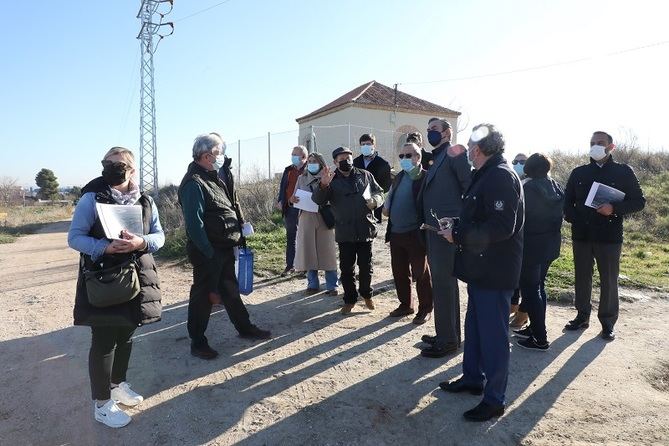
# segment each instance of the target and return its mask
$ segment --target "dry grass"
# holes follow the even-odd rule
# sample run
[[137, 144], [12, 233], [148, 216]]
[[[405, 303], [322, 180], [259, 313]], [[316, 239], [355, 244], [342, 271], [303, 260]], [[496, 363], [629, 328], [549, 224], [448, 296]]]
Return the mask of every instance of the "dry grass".
[[0, 207], [0, 214], [7, 214], [0, 219], [0, 243], [10, 243], [14, 241], [16, 237], [26, 234], [33, 233], [42, 226], [49, 223], [71, 219], [74, 206], [49, 205], [47, 206], [25, 206]]

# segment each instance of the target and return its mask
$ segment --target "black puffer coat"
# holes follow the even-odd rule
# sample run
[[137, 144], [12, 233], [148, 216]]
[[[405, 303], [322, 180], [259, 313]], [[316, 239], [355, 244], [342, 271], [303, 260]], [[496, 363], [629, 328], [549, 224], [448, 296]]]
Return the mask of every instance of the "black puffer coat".
[[[89, 304], [82, 270], [84, 266], [89, 268], [94, 264], [89, 256], [82, 253], [80, 259], [74, 310], [74, 325], [101, 326], [138, 326], [159, 321], [161, 317], [162, 310], [160, 284], [157, 273], [155, 261], [151, 253], [144, 252], [136, 252], [139, 278], [141, 289], [139, 295], [129, 302], [105, 308], [97, 308]], [[114, 204], [111, 194], [110, 188], [100, 176], [93, 180], [82, 189], [82, 195], [89, 192], [95, 192], [96, 202]], [[138, 202], [142, 207], [144, 232], [149, 233], [152, 216], [152, 199], [143, 193]], [[130, 258], [128, 254], [103, 255], [103, 260], [106, 266], [122, 263]], [[105, 238], [104, 231], [98, 218], [89, 232], [90, 236], [98, 239]]]
[[560, 255], [561, 237], [561, 229], [563, 218], [564, 193], [560, 185], [552, 179], [546, 177], [526, 180], [523, 187], [525, 198], [525, 215], [523, 261], [523, 266], [541, 264], [555, 260]]

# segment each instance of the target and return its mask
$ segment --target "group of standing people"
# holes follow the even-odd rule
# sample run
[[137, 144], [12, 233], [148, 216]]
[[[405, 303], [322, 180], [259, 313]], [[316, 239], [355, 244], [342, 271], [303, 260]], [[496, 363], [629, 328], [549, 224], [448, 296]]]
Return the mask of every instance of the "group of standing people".
[[[480, 404], [463, 414], [470, 421], [484, 421], [504, 413], [509, 360], [509, 314], [525, 312], [530, 324], [515, 331], [520, 347], [545, 352], [549, 347], [545, 321], [546, 307], [545, 279], [551, 264], [560, 254], [562, 217], [572, 225], [577, 316], [565, 326], [566, 331], [589, 328], [593, 267], [596, 261], [601, 284], [598, 316], [603, 340], [615, 340], [614, 327], [618, 317], [618, 278], [624, 215], [642, 210], [646, 202], [633, 169], [613, 160], [614, 142], [609, 134], [597, 130], [591, 138], [590, 162], [572, 171], [564, 191], [550, 175], [552, 161], [544, 154], [520, 155], [510, 165], [504, 157], [505, 140], [495, 125], [476, 125], [466, 145], [451, 145], [452, 130], [449, 122], [435, 117], [428, 122], [427, 139], [433, 151], [423, 149], [421, 133], [410, 134], [398, 154], [401, 171], [393, 177], [389, 163], [378, 155], [374, 135], [360, 136], [361, 155], [354, 160], [351, 148], [338, 147], [331, 153], [333, 166], [321, 155], [296, 145], [281, 180], [277, 206], [282, 211], [288, 236], [285, 276], [297, 270], [307, 272], [307, 295], [320, 292], [319, 271], [324, 271], [326, 292], [336, 296], [339, 281], [343, 288], [342, 314], [350, 314], [361, 296], [367, 309], [374, 310], [372, 282], [372, 246], [382, 214], [388, 218], [386, 241], [390, 244], [391, 263], [399, 304], [389, 317], [413, 316], [413, 324], [425, 324], [434, 312], [435, 335], [423, 335], [421, 356], [437, 358], [456, 353], [462, 344], [458, 279], [467, 284], [463, 375], [457, 380], [439, 383], [443, 391], [484, 395]], [[127, 425], [132, 418], [118, 405], [135, 406], [144, 400], [126, 381], [133, 335], [137, 327], [161, 320], [161, 288], [153, 255], [166, 241], [154, 201], [138, 189], [134, 156], [130, 150], [115, 146], [104, 155], [102, 175], [89, 182], [82, 190], [68, 235], [69, 246], [81, 253], [74, 309], [74, 324], [92, 327], [89, 367], [94, 419], [115, 429]], [[192, 149], [192, 161], [177, 191], [185, 222], [188, 257], [194, 268], [189, 300], [187, 327], [193, 356], [209, 360], [218, 356], [205, 335], [213, 304], [222, 304], [240, 337], [259, 340], [270, 339], [272, 333], [253, 324], [241, 298], [235, 271], [235, 254], [254, 228], [244, 219], [224, 140], [216, 132], [197, 136]], [[103, 307], [92, 296], [89, 277], [132, 265], [134, 292], [130, 300]], [[140, 206], [141, 210], [141, 235], [125, 231], [110, 237], [101, 223], [98, 205]], [[585, 203], [594, 181], [613, 187], [625, 194], [621, 200], [590, 206]], [[301, 199], [311, 199], [316, 207], [300, 210]], [[518, 308], [511, 308], [514, 294], [523, 298]], [[415, 282], [417, 306], [411, 289]]]

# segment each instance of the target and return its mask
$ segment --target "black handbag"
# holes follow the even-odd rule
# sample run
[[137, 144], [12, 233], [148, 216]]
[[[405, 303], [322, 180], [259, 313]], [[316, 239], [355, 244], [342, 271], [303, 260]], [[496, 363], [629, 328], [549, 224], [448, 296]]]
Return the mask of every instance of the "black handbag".
[[95, 270], [84, 270], [84, 276], [86, 289], [89, 302], [92, 306], [102, 308], [120, 304], [130, 301], [136, 297], [140, 291], [140, 285], [137, 270], [137, 266], [134, 256], [129, 260], [112, 267]]
[[330, 205], [326, 205], [324, 206], [319, 206], [319, 212], [322, 217], [325, 224], [329, 229], [333, 229], [335, 226], [335, 217], [333, 213]]

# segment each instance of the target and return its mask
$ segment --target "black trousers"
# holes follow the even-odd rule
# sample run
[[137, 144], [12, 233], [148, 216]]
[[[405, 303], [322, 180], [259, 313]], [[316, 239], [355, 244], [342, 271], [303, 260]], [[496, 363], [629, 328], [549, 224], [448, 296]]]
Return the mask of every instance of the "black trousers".
[[207, 258], [189, 242], [187, 246], [188, 257], [193, 267], [193, 282], [190, 291], [187, 326], [192, 345], [196, 347], [207, 345], [207, 339], [205, 335], [209, 320], [212, 307], [212, 303], [208, 296], [213, 292], [220, 295], [222, 302], [231, 321], [239, 333], [249, 330], [251, 325], [248, 312], [240, 296], [238, 283], [235, 272], [235, 260], [233, 248], [223, 249], [216, 249], [213, 259]]
[[132, 326], [102, 326], [96, 327], [91, 327], [92, 339], [89, 354], [89, 373], [92, 397], [95, 400], [110, 400], [110, 383], [119, 384], [125, 380], [132, 348], [132, 336], [136, 328]]
[[[341, 276], [341, 281], [344, 291], [344, 302], [348, 304], [354, 304], [360, 295], [364, 298], [371, 298], [372, 294], [371, 281], [371, 277], [373, 272], [372, 263], [372, 241], [367, 242], [343, 242], [338, 244], [339, 248], [339, 256]], [[356, 291], [355, 276], [355, 265], [357, 261], [359, 272], [359, 287]]]
[[286, 264], [286, 269], [290, 269], [294, 267], [294, 260], [296, 252], [296, 241], [297, 229], [299, 218], [299, 209], [289, 206], [286, 210], [284, 216], [284, 224], [287, 237], [285, 258]]
[[522, 295], [522, 304], [526, 309], [530, 322], [530, 328], [533, 336], [538, 342], [544, 344], [547, 340], [547, 332], [545, 323], [546, 313], [547, 296], [545, 290], [545, 281], [551, 262], [547, 262], [530, 265], [523, 265], [520, 278], [520, 288]]
[[603, 329], [612, 330], [618, 318], [619, 308], [618, 283], [621, 249], [622, 243], [598, 243], [578, 241], [573, 241], [573, 251], [575, 271], [575, 304], [579, 318], [587, 320], [590, 316], [591, 310], [592, 278], [594, 265], [596, 261], [600, 279], [600, 297], [598, 313], [598, 317]]

